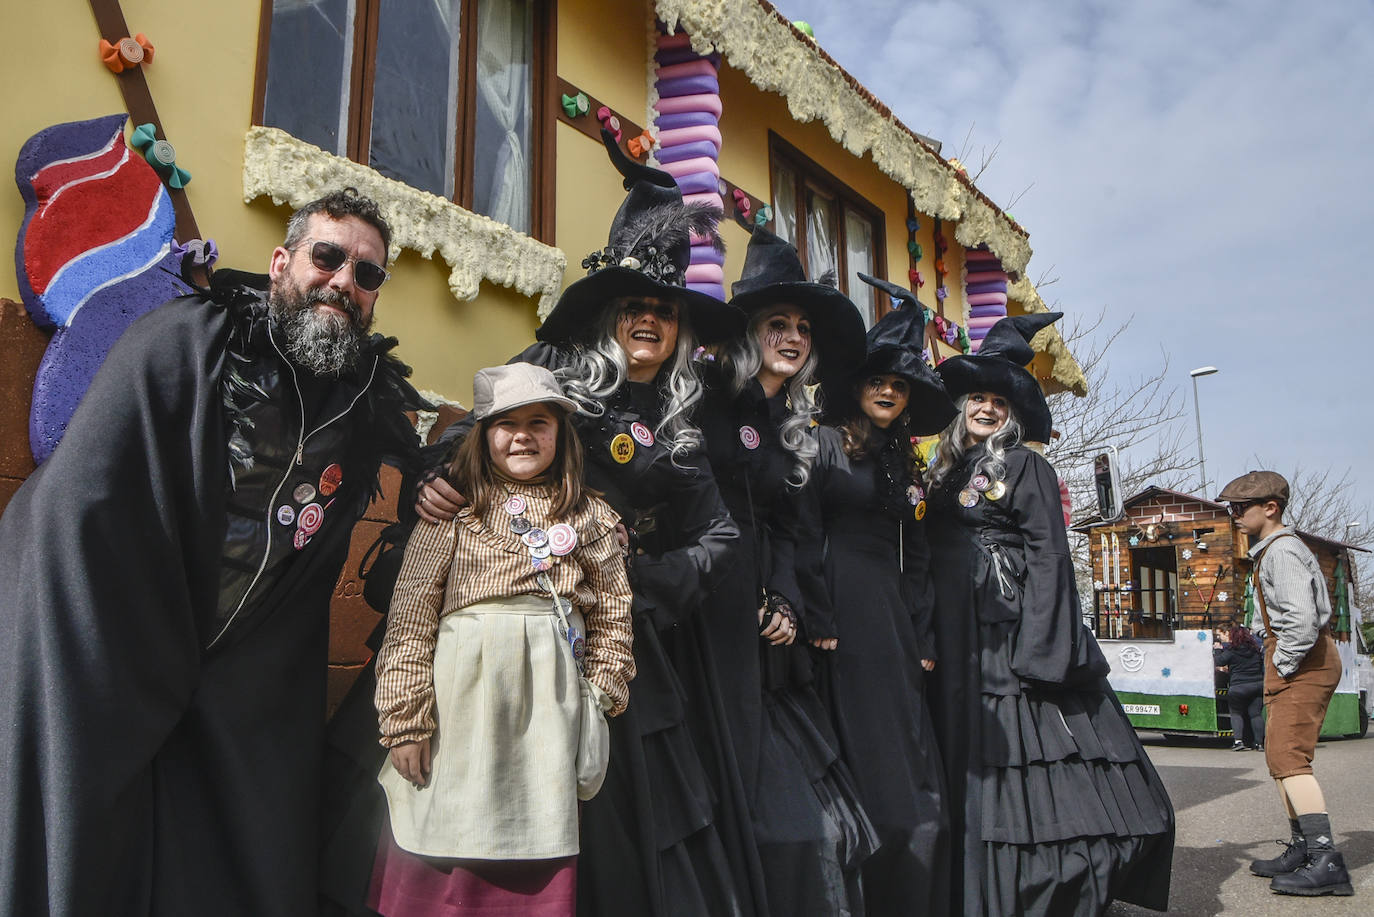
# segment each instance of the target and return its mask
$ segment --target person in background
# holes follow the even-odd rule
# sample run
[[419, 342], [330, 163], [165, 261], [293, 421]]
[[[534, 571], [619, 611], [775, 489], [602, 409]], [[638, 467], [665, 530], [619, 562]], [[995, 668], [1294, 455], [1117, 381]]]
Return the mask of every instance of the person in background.
[[[1233, 752], [1247, 749], [1264, 750], [1265, 723], [1263, 709], [1263, 654], [1261, 646], [1249, 629], [1239, 623], [1230, 628], [1227, 644], [1223, 645], [1218, 640], [1214, 645], [1214, 664], [1228, 672], [1227, 698], [1233, 729]], [[1249, 743], [1244, 740], [1246, 735], [1250, 736]]]
[[1335, 850], [1327, 804], [1312, 769], [1317, 740], [1331, 698], [1341, 678], [1342, 666], [1330, 629], [1331, 607], [1326, 584], [1315, 556], [1282, 517], [1290, 496], [1289, 483], [1280, 475], [1270, 471], [1252, 471], [1228, 483], [1217, 499], [1229, 503], [1232, 516], [1251, 539], [1252, 579], [1257, 607], [1264, 624], [1264, 703], [1268, 717], [1265, 758], [1290, 824], [1291, 839], [1280, 856], [1251, 863], [1252, 874], [1271, 878], [1270, 888], [1277, 893], [1306, 896], [1354, 894], [1342, 854]]

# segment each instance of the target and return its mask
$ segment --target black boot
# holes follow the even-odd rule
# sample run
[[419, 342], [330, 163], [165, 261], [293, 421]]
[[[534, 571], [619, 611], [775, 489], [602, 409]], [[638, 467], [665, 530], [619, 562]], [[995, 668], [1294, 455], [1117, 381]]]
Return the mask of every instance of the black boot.
[[1279, 840], [1274, 842], [1285, 847], [1284, 852], [1276, 858], [1253, 861], [1250, 867], [1252, 874], [1263, 877], [1272, 877], [1292, 872], [1302, 866], [1307, 860], [1308, 853], [1306, 841], [1301, 835], [1296, 835], [1288, 842]]
[[1328, 895], [1349, 896], [1355, 893], [1341, 854], [1337, 850], [1311, 850], [1305, 863], [1295, 871], [1278, 875], [1272, 879], [1270, 887], [1272, 891], [1282, 894], [1305, 896], [1315, 896]]

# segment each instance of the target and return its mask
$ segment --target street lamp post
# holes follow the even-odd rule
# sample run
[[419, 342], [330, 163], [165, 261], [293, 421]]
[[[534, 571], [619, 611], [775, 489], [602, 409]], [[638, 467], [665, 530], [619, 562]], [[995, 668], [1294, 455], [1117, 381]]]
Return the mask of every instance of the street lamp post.
[[1205, 497], [1207, 482], [1203, 444], [1197, 383], [1198, 377], [1214, 374], [1220, 370], [1214, 366], [1204, 366], [1190, 371], [1193, 385], [1200, 473], [1200, 489]]

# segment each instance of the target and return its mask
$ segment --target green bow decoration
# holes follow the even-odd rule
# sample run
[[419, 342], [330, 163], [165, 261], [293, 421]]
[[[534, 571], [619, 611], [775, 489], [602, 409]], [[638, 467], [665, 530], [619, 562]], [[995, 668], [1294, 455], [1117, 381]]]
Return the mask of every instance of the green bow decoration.
[[912, 258], [917, 261], [921, 260], [923, 253], [923, 249], [921, 245], [914, 240], [909, 241], [907, 246]]
[[579, 92], [574, 96], [569, 96], [564, 93], [561, 97], [561, 104], [568, 118], [575, 118], [587, 114], [590, 107], [588, 97], [583, 93]]
[[131, 135], [132, 144], [143, 156], [148, 163], [161, 175], [168, 186], [175, 189], [182, 189], [191, 179], [191, 174], [176, 165], [174, 147], [169, 141], [156, 139], [156, 127], [151, 122], [136, 126]]
[[754, 217], [754, 221], [756, 225], [764, 225], [773, 219], [773, 211], [770, 205], [765, 204], [760, 206], [755, 212]]

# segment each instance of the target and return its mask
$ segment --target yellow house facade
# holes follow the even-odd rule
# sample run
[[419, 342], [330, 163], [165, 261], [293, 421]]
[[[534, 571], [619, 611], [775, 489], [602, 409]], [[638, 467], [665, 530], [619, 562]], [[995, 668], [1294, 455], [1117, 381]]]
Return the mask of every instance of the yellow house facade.
[[[860, 268], [909, 286], [920, 271], [920, 302], [959, 327], [968, 325], [964, 253], [980, 246], [997, 255], [1010, 278], [1010, 313], [1045, 309], [1025, 275], [1031, 251], [1027, 234], [764, 0], [442, 0], [421, 5], [368, 0], [264, 0], [260, 3], [188, 4], [156, 0], [54, 0], [42, 4], [12, 4], [6, 15], [13, 34], [41, 38], [19, 44], [0, 64], [10, 95], [0, 148], [12, 161], [27, 138], [50, 125], [131, 111], [130, 126], [142, 123], [147, 109], [128, 102], [130, 82], [144, 81], [159, 138], [169, 140], [191, 180], [181, 192], [200, 236], [217, 241], [221, 266], [263, 271], [290, 209], [335, 186], [350, 184], [378, 199], [394, 228], [392, 276], [377, 307], [377, 329], [398, 337], [419, 388], [466, 404], [474, 371], [522, 349], [564, 285], [583, 275], [582, 256], [600, 247], [623, 190], [595, 135], [605, 115], [618, 119], [626, 144], [647, 129], [657, 140], [656, 39], [680, 29], [696, 54], [718, 54], [719, 136], [717, 161], [726, 210], [724, 286], [739, 274], [748, 235], [733, 219], [743, 203], [751, 220], [772, 209], [770, 226], [799, 244], [811, 268], [836, 267], [840, 285], [872, 319], [888, 306], [851, 276]], [[1034, 370], [1049, 391], [1085, 391], [1083, 376], [1054, 329], [1043, 333]], [[117, 22], [156, 49], [151, 59], [116, 75], [102, 63], [101, 38], [117, 46]], [[12, 251], [25, 209], [18, 194], [0, 195], [0, 248]], [[16, 276], [0, 271], [0, 297], [19, 300]], [[178, 239], [188, 236], [179, 208]], [[941, 342], [942, 356], [959, 350]]]

